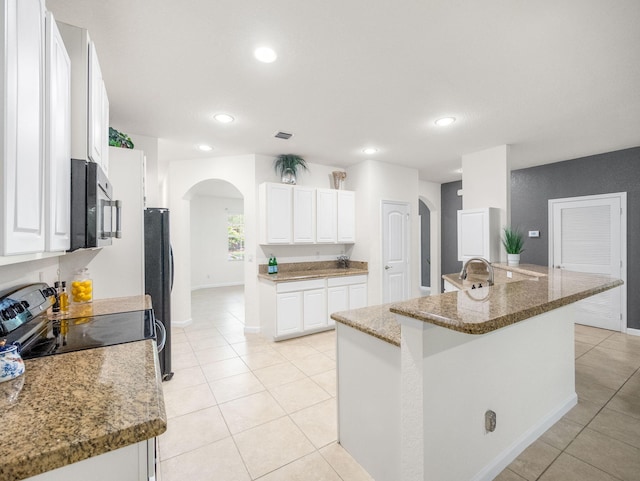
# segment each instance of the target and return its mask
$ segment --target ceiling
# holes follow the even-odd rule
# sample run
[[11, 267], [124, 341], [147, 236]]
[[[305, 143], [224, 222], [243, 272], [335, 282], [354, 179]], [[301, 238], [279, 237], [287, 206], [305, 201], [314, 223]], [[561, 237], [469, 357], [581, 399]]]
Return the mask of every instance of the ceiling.
[[[112, 126], [122, 131], [160, 138], [159, 157], [164, 161], [252, 153], [274, 156], [281, 153], [296, 153], [310, 162], [345, 167], [370, 159], [417, 168], [423, 181], [445, 182], [460, 179], [461, 155], [510, 143], [512, 168], [522, 168], [640, 145], [640, 2], [636, 0], [451, 0], [447, 1], [325, 0], [321, 2], [286, 0], [46, 0], [57, 20], [88, 28], [96, 45], [110, 100]], [[277, 50], [278, 59], [269, 65], [254, 60], [253, 49], [266, 44]], [[233, 115], [236, 121], [223, 126], [211, 118], [219, 111]], [[458, 120], [448, 128], [436, 127], [434, 120], [451, 115]], [[289, 141], [273, 138], [277, 130], [295, 134]], [[207, 154], [197, 150], [197, 144], [211, 144], [215, 149]], [[372, 156], [361, 151], [370, 145], [380, 150]]]

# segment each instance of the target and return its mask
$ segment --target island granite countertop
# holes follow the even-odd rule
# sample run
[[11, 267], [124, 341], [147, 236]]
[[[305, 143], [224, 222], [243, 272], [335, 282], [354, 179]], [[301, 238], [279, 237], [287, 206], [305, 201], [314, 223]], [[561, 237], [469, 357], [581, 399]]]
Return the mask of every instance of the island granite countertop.
[[[0, 410], [4, 436], [7, 441], [0, 445], [0, 480], [13, 481], [26, 478], [160, 435], [166, 430], [166, 417], [155, 341], [146, 340], [44, 357], [25, 361], [26, 373], [16, 379], [0, 383]], [[143, 309], [150, 306], [148, 295], [106, 300], [83, 305], [73, 305], [68, 316], [73, 317], [102, 313], [122, 312]]]
[[523, 280], [512, 281], [472, 290], [468, 289], [436, 295], [422, 297], [402, 302], [335, 313], [330, 316], [337, 321], [395, 345], [400, 345], [400, 327], [394, 313], [468, 334], [484, 334], [622, 285], [622, 280], [608, 276], [580, 273], [557, 269], [547, 269], [538, 265], [536, 270], [524, 269], [529, 272], [537, 272], [539, 276]]

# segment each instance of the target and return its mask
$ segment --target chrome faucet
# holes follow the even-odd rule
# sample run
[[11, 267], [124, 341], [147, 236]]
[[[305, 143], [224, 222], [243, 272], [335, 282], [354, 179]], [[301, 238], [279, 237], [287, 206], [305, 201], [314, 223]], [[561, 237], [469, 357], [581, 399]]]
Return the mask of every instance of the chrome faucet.
[[464, 264], [459, 276], [460, 280], [465, 280], [467, 277], [467, 268], [470, 263], [475, 262], [479, 262], [485, 264], [487, 268], [489, 274], [489, 278], [487, 280], [489, 286], [494, 286], [494, 271], [492, 266], [486, 259], [479, 257], [474, 257], [467, 260]]

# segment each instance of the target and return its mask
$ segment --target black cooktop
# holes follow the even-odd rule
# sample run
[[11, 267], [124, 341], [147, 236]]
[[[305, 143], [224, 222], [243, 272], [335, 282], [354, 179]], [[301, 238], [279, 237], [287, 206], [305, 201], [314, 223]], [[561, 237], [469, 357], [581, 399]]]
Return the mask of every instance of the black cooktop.
[[0, 294], [0, 337], [5, 338], [8, 343], [18, 342], [21, 346], [21, 357], [27, 359], [148, 339], [156, 339], [154, 314], [151, 309], [99, 315], [67, 318], [63, 312], [55, 319], [47, 319], [47, 311], [55, 299], [55, 291], [43, 282], [22, 286], [18, 286]]
[[155, 328], [153, 312], [150, 310], [136, 311], [76, 318], [47, 320], [36, 333], [22, 343], [21, 357], [28, 359], [63, 353], [155, 338]]

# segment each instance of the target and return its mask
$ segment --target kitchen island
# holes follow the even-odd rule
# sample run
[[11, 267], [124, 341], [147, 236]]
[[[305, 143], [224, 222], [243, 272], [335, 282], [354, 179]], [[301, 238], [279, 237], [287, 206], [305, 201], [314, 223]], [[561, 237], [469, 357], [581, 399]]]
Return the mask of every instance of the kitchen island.
[[[166, 430], [166, 418], [155, 341], [147, 340], [44, 357], [25, 361], [26, 373], [19, 378], [0, 384], [0, 412], [5, 440], [0, 447], [0, 481], [28, 479], [39, 480], [112, 479], [145, 479], [148, 442]], [[100, 301], [82, 305], [72, 305], [69, 317], [78, 320], [85, 316], [144, 309], [150, 306], [148, 295]]]
[[338, 313], [332, 316], [337, 322], [337, 348], [339, 441], [377, 481], [394, 480], [411, 481], [434, 480], [442, 481], [491, 480], [532, 442], [576, 404], [574, 372], [574, 335], [572, 303], [620, 285], [622, 281], [610, 277], [542, 268], [538, 265], [538, 275], [472, 290], [468, 289], [415, 299], [401, 303]]

